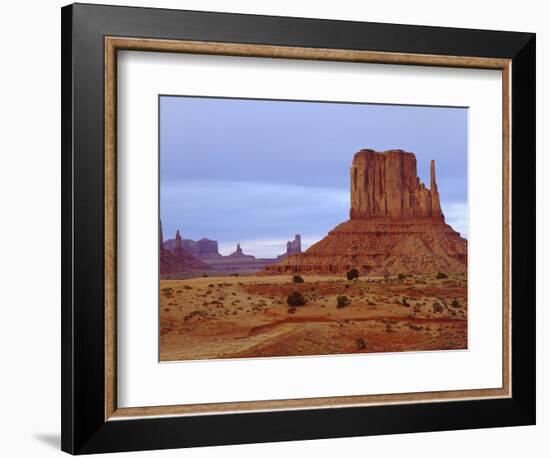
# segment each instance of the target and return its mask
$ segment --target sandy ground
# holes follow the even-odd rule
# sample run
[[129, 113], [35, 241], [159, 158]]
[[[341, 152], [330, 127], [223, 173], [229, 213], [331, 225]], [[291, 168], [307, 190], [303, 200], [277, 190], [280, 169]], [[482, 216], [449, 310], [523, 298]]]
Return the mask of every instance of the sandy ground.
[[[160, 345], [161, 361], [257, 357], [339, 354], [454, 349], [467, 349], [467, 286], [465, 276], [451, 276], [447, 279], [438, 280], [433, 276], [417, 276], [404, 279], [362, 278], [350, 281], [340, 277], [302, 275], [304, 283], [298, 284], [292, 282], [292, 276], [238, 276], [212, 277], [178, 280], [160, 280]], [[299, 291], [307, 300], [306, 304], [298, 307], [288, 307], [286, 299], [293, 291]], [[342, 308], [337, 308], [337, 297], [345, 295], [350, 303]]]

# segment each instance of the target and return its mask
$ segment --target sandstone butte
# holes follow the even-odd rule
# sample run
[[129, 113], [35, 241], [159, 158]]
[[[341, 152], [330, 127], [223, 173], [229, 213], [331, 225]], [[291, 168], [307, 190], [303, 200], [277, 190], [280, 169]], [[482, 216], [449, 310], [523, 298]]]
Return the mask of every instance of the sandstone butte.
[[430, 189], [418, 179], [415, 153], [398, 150], [379, 152], [365, 148], [354, 155], [350, 173], [350, 219], [330, 231], [327, 236], [302, 253], [290, 255], [285, 259], [265, 268], [265, 273], [342, 273], [354, 267], [363, 275], [376, 275], [417, 274], [438, 272], [463, 273], [467, 268], [467, 241], [449, 225], [445, 223], [437, 185], [434, 160], [430, 162]]

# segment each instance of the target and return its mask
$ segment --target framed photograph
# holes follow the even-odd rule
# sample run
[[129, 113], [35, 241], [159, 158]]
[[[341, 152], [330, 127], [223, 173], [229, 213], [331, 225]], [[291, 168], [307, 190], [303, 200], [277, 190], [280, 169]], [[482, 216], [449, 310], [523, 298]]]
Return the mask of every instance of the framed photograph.
[[62, 450], [75, 454], [535, 424], [535, 34], [525, 33], [76, 4], [62, 8]]

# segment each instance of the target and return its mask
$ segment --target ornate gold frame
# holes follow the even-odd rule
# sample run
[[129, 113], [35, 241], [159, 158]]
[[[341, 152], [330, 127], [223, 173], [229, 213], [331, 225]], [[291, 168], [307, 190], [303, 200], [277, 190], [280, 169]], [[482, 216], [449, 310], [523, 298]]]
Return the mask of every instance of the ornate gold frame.
[[[105, 187], [104, 192], [105, 234], [105, 421], [134, 419], [146, 417], [216, 414], [242, 412], [304, 409], [445, 401], [453, 401], [511, 397], [511, 200], [511, 59], [503, 59], [376, 52], [367, 51], [309, 48], [186, 41], [106, 37], [104, 41], [105, 47], [105, 105], [105, 145]], [[503, 272], [502, 306], [503, 310], [502, 351], [503, 383], [502, 388], [394, 394], [237, 402], [224, 403], [117, 408], [116, 273], [116, 251], [117, 229], [116, 223], [117, 187], [116, 150], [117, 50], [166, 52], [331, 61], [492, 69], [502, 71], [502, 94], [503, 220]]]

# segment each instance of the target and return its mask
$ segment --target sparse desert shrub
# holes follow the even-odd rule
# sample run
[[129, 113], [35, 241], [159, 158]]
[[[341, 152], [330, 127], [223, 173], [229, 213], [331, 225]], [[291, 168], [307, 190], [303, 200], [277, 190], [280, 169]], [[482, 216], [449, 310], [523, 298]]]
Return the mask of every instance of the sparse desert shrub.
[[432, 307], [434, 313], [440, 313], [444, 310], [442, 305], [438, 303], [434, 303]]
[[345, 295], [341, 296], [337, 296], [337, 308], [339, 309], [343, 308], [347, 306], [351, 303], [347, 296], [343, 296]]
[[295, 290], [292, 294], [287, 297], [287, 304], [291, 306], [300, 306], [305, 305], [306, 301], [304, 296], [299, 292]]
[[207, 316], [209, 314], [205, 311], [201, 310], [194, 310], [185, 317], [184, 320], [187, 321], [195, 317], [202, 318]]
[[410, 305], [405, 297], [403, 297], [401, 303], [402, 305], [406, 307], [410, 307]]
[[169, 298], [173, 297], [173, 289], [171, 287], [167, 287], [162, 289], [162, 292], [165, 297]]
[[357, 339], [356, 340], [356, 344], [357, 350], [363, 350], [367, 348], [368, 344], [368, 342], [363, 338], [359, 338]]
[[295, 308], [297, 307], [289, 307], [287, 311], [287, 313], [291, 314], [295, 313], [297, 309]]
[[292, 280], [294, 284], [295, 283], [304, 283], [304, 282], [303, 278], [299, 275], [294, 275]]
[[189, 285], [184, 285], [184, 289], [189, 290], [193, 289], [193, 287]]
[[359, 277], [359, 273], [357, 269], [353, 268], [346, 273], [346, 276], [349, 281], [350, 280], [358, 279]]
[[448, 277], [449, 276], [445, 273], [441, 272], [437, 272], [436, 277], [436, 279], [447, 279]]
[[399, 273], [397, 276], [398, 280], [402, 281], [403, 280], [406, 278], [406, 275], [402, 273]]
[[459, 302], [456, 299], [451, 302], [451, 306], [454, 308], [460, 308], [461, 306]]

